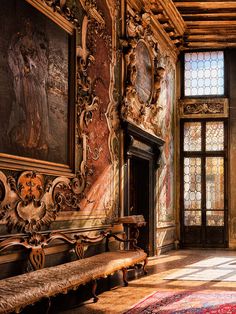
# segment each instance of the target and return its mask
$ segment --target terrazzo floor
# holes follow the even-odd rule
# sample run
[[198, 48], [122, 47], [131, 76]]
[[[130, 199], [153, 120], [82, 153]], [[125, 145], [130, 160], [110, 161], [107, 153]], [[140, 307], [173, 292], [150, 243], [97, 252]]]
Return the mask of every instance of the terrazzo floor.
[[[85, 302], [73, 309], [61, 312], [64, 314], [84, 314], [91, 313], [118, 314], [123, 313], [129, 309], [135, 304], [147, 296], [156, 291], [165, 290], [212, 290], [225, 290], [227, 291], [236, 290], [236, 252], [228, 250], [174, 250], [154, 258], [150, 258], [147, 269], [148, 271], [148, 276], [138, 276], [138, 278], [130, 281], [128, 287], [123, 287], [119, 286], [104, 292], [99, 295], [99, 301], [93, 304], [92, 299]], [[206, 275], [193, 280], [190, 278], [186, 280], [177, 278], [171, 279], [171, 275], [185, 268], [194, 267], [198, 265], [198, 271], [201, 272], [201, 266]], [[216, 266], [223, 268], [227, 268], [229, 264], [229, 260], [232, 268], [228, 273], [226, 281], [214, 281], [211, 277], [207, 278], [207, 273], [205, 269], [217, 271]]]

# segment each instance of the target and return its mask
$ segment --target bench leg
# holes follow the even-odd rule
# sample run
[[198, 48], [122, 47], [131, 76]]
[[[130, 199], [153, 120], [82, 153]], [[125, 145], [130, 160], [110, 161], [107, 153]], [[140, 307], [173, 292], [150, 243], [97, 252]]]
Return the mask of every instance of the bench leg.
[[51, 306], [51, 300], [49, 296], [47, 299], [48, 305], [47, 309], [46, 314], [48, 314]]
[[148, 262], [148, 261], [147, 257], [144, 261], [143, 268], [144, 275], [147, 275], [148, 271], [147, 273], [146, 266]]
[[124, 285], [127, 286], [128, 286], [127, 275], [127, 269], [126, 268], [122, 268], [123, 276]]
[[97, 280], [93, 280], [92, 285], [92, 290], [93, 300], [95, 304], [98, 300], [99, 299], [96, 294], [97, 282]]

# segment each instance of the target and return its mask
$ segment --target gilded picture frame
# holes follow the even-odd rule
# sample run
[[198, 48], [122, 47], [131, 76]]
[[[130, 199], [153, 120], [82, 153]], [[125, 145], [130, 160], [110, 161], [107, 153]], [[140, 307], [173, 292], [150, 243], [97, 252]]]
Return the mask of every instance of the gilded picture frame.
[[0, 146], [0, 167], [3, 169], [20, 170], [24, 169], [37, 171], [51, 175], [63, 175], [74, 177], [76, 172], [75, 165], [76, 148], [75, 141], [75, 115], [76, 105], [75, 101], [76, 85], [76, 57], [75, 38], [77, 28], [60, 14], [42, 2], [34, 0], [16, 1], [2, 0], [1, 5], [1, 17], [0, 27], [4, 36], [1, 36], [1, 54], [0, 65], [2, 69], [0, 77], [0, 101], [1, 105], [0, 120], [1, 129]]

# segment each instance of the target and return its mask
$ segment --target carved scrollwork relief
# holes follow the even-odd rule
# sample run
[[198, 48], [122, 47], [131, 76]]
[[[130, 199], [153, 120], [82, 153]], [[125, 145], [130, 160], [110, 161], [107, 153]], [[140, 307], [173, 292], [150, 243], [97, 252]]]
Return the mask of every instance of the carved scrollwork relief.
[[179, 101], [179, 105], [180, 115], [182, 117], [201, 117], [199, 116], [206, 117], [227, 117], [228, 115], [228, 100], [224, 98], [219, 98], [215, 99], [211, 98], [212, 99], [184, 99]]
[[55, 205], [56, 212], [62, 211], [79, 210], [80, 208], [79, 203], [83, 197], [83, 193], [81, 190], [81, 185], [77, 177], [71, 180], [65, 178], [62, 182], [60, 178], [59, 178], [58, 182], [54, 186], [52, 197], [53, 197], [53, 202]]
[[[93, 113], [99, 109], [99, 104], [100, 102], [98, 98], [95, 94], [94, 87], [94, 83], [88, 75], [88, 69], [92, 62], [94, 62], [94, 58], [90, 51], [87, 46], [87, 36], [89, 21], [88, 15], [85, 15], [83, 19], [82, 26], [82, 45], [77, 47], [77, 62], [78, 66], [77, 75], [77, 92], [78, 90], [77, 99], [77, 144], [81, 147], [82, 151], [82, 160], [80, 164], [80, 168], [77, 174], [77, 187], [80, 192], [81, 196], [83, 196], [83, 193], [87, 185], [87, 179], [88, 175], [92, 173], [91, 169], [88, 169], [87, 164], [87, 154], [88, 150], [87, 145], [87, 140], [89, 135], [87, 131], [88, 126], [93, 120]], [[95, 7], [93, 7], [91, 2], [82, 1], [83, 6], [87, 11], [91, 18], [96, 19], [97, 23], [102, 19], [102, 24], [97, 28], [97, 32], [104, 27], [104, 21], [100, 15], [95, 13]]]
[[188, 105], [184, 106], [184, 114], [204, 114], [208, 113], [211, 114], [222, 113], [224, 112], [224, 108], [223, 104], [215, 103], [217, 104], [210, 104], [204, 103], [202, 104], [196, 104]]
[[[81, 149], [82, 157], [78, 174], [80, 178], [79, 182], [83, 188], [81, 195], [85, 198], [90, 199], [90, 194], [97, 175], [98, 177], [98, 167], [103, 170], [106, 168], [116, 173], [116, 169], [119, 159], [119, 141], [117, 137], [119, 123], [116, 100], [114, 94], [116, 78], [115, 79], [116, 56], [116, 38], [117, 34], [115, 28], [117, 9], [114, 1], [107, 1], [107, 5], [111, 18], [106, 26], [105, 19], [96, 4], [96, 1], [81, 1], [82, 6], [86, 13], [83, 19], [82, 26], [81, 43], [77, 50], [77, 61], [79, 65], [77, 74], [78, 80], [78, 88], [77, 117], [78, 121], [77, 140], [78, 145]], [[104, 135], [104, 140], [101, 141], [101, 136], [94, 131], [94, 128], [99, 128]], [[93, 203], [99, 204], [98, 201], [86, 202], [85, 206], [91, 207]], [[97, 64], [98, 60], [105, 66], [101, 70]], [[104, 58], [99, 55], [99, 51], [104, 51]], [[117, 196], [109, 195], [112, 199]], [[104, 205], [100, 205], [104, 209]]]
[[[106, 29], [106, 23], [102, 12], [98, 9], [97, 0], [79, 0], [75, 5], [75, 2], [63, 0], [39, 0], [44, 4], [51, 9], [61, 15], [70, 22], [74, 24], [76, 29], [80, 31], [78, 38], [79, 45], [76, 48], [77, 67], [76, 76], [76, 87], [77, 92], [76, 101], [76, 154], [75, 158], [78, 163], [76, 166], [76, 177], [74, 181], [57, 187], [53, 197], [57, 202], [57, 206], [59, 210], [69, 210], [69, 203], [72, 210], [78, 209], [80, 200], [84, 197], [84, 190], [89, 184], [88, 177], [93, 175], [93, 169], [89, 169], [88, 162], [88, 154], [94, 162], [99, 158], [100, 148], [93, 150], [88, 145], [90, 137], [89, 129], [94, 117], [95, 112], [100, 113], [102, 101], [96, 95], [96, 89], [98, 82], [103, 79], [99, 77], [93, 78], [89, 72], [90, 68], [95, 62], [95, 56], [97, 44], [97, 38], [101, 38], [112, 56], [112, 39]], [[109, 136], [112, 140], [111, 152], [112, 150], [115, 137], [114, 132]], [[110, 105], [108, 116], [115, 116]], [[110, 3], [111, 8], [115, 5]], [[75, 182], [76, 188], [73, 187]]]
[[46, 180], [45, 176], [39, 173], [32, 171], [24, 171], [16, 178], [10, 175], [6, 177], [1, 171], [0, 174], [0, 183], [2, 197], [0, 201], [0, 216], [6, 223], [9, 232], [15, 229], [22, 232], [27, 232], [31, 233], [40, 230], [44, 226], [49, 226], [56, 218], [59, 212], [59, 211], [71, 209], [79, 210], [79, 202], [81, 199], [81, 192], [79, 187], [77, 178], [71, 179], [64, 177], [59, 177], [53, 180]]
[[161, 63], [160, 53], [159, 48], [151, 28], [150, 17], [149, 13], [141, 13], [133, 15], [135, 16], [129, 15], [127, 22], [127, 33], [128, 39], [120, 41], [123, 47], [126, 67], [125, 90], [121, 111], [122, 119], [133, 121], [135, 124], [145, 126], [147, 118], [151, 113], [152, 119], [156, 118], [152, 115], [157, 115], [160, 109], [159, 100], [164, 77], [166, 72], [164, 67]]
[[141, 38], [145, 38], [148, 40], [152, 41], [151, 37], [153, 33], [152, 32], [150, 24], [151, 22], [149, 13], [136, 12], [134, 15], [128, 14], [127, 19], [127, 33], [128, 37], [135, 38], [138, 40]]
[[[90, 0], [69, 1], [63, 0], [39, 0], [37, 5], [38, 9], [67, 31], [72, 43], [76, 42], [76, 80], [71, 89], [76, 85], [76, 95], [68, 98], [75, 99], [75, 110], [71, 109], [71, 127], [76, 128], [75, 132], [69, 129], [70, 137], [68, 141], [72, 148], [68, 153], [69, 165], [65, 164], [63, 171], [59, 172], [62, 167], [55, 164], [48, 174], [52, 176], [62, 174], [69, 177], [58, 177], [50, 180], [44, 175], [39, 173], [44, 168], [44, 162], [35, 168], [39, 172], [27, 171], [20, 174], [14, 170], [20, 171], [27, 168], [16, 165], [10, 176], [0, 173], [0, 218], [6, 223], [9, 230], [16, 229], [23, 232], [33, 232], [44, 228], [55, 220], [59, 211], [80, 211], [80, 202], [85, 196], [85, 190], [89, 183], [89, 176], [94, 176], [94, 165], [104, 151], [100, 143], [94, 146], [91, 137], [91, 124], [95, 122], [94, 116], [100, 118], [106, 127], [106, 136], [108, 151], [105, 158], [113, 165], [117, 166], [119, 155], [119, 142], [117, 136], [118, 123], [117, 104], [113, 98], [116, 80], [115, 76], [116, 58], [116, 39], [117, 33], [114, 27], [116, 23], [116, 17], [111, 16], [107, 27], [103, 13], [108, 20], [109, 14], [119, 9], [113, 1], [106, 1], [106, 9], [101, 0], [100, 7], [105, 11], [101, 13], [97, 5], [100, 1]], [[103, 79], [103, 72], [98, 69], [95, 77], [92, 66], [96, 63], [95, 57], [97, 57], [96, 51], [97, 47], [101, 47], [104, 43], [108, 57], [106, 65], [109, 74], [108, 83], [109, 94], [105, 100], [97, 96], [100, 83], [106, 85], [98, 81]], [[33, 5], [38, 1], [28, 0]], [[34, 169], [34, 165], [30, 164], [29, 169]], [[59, 14], [64, 18], [60, 19]], [[45, 173], [47, 168], [45, 165]]]
[[74, 11], [75, 8], [70, 8], [70, 7], [66, 5], [67, 0], [41, 0], [41, 2], [42, 2], [51, 8], [56, 12], [63, 16], [65, 19], [74, 24], [77, 26], [78, 26], [78, 20]]
[[73, 179], [66, 179], [58, 183], [52, 194], [53, 201], [57, 211], [79, 210], [79, 203], [84, 197], [85, 188], [89, 185], [88, 177], [93, 175], [93, 169], [88, 169], [88, 152], [95, 160], [99, 155], [99, 151], [90, 151], [88, 146], [89, 134], [88, 128], [93, 121], [94, 113], [100, 109], [101, 100], [97, 97], [95, 92], [97, 81], [91, 78], [89, 71], [90, 66], [95, 62], [94, 56], [96, 49], [96, 35], [100, 36], [110, 48], [111, 40], [106, 33], [106, 25], [103, 17], [97, 6], [97, 1], [93, 0], [79, 0], [76, 5], [66, 0], [40, 0], [45, 4], [74, 24], [76, 29], [80, 31], [80, 37], [79, 44], [76, 48], [76, 61], [77, 66], [76, 77], [76, 87], [77, 92], [76, 99], [76, 146], [76, 154], [75, 158], [78, 163], [76, 166], [76, 177]]

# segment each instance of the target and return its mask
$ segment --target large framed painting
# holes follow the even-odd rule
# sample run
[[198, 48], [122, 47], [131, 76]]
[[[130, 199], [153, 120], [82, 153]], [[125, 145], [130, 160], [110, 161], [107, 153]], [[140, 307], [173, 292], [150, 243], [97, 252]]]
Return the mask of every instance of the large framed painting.
[[39, 1], [31, 0], [1, 0], [0, 11], [0, 98], [0, 166], [11, 169], [33, 168], [51, 174], [71, 174], [75, 171], [74, 167], [75, 109], [75, 51], [75, 30], [72, 24], [66, 23], [58, 14], [50, 14]]

